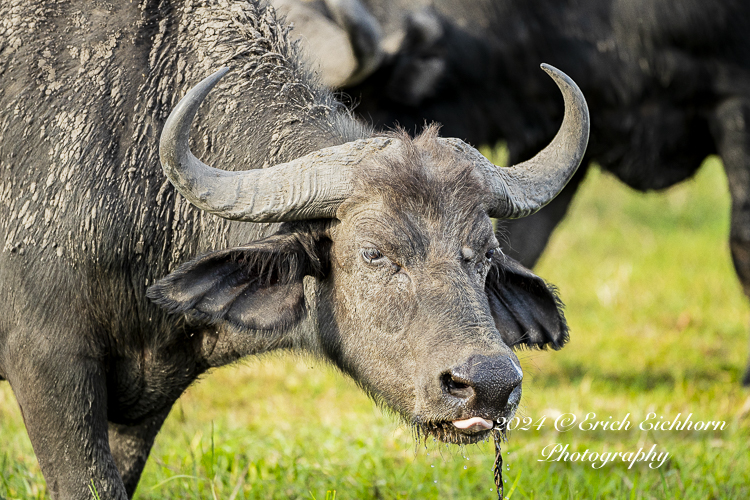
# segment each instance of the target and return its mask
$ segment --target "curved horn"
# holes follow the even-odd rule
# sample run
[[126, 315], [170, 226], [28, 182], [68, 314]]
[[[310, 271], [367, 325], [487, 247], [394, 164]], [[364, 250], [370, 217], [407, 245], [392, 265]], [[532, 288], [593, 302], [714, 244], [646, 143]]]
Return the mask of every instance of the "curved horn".
[[551, 76], [562, 92], [565, 104], [565, 112], [562, 125], [551, 143], [531, 159], [508, 168], [498, 168], [477, 152], [478, 157], [475, 162], [482, 172], [495, 201], [488, 209], [488, 215], [495, 218], [508, 219], [520, 218], [533, 214], [555, 198], [574, 174], [583, 158], [588, 141], [590, 128], [588, 108], [582, 93], [576, 84], [566, 74], [548, 64], [541, 64], [542, 69]]
[[297, 159], [265, 169], [241, 171], [225, 171], [205, 165], [190, 152], [188, 141], [192, 121], [205, 96], [227, 72], [229, 68], [223, 68], [205, 79], [190, 90], [174, 109], [165, 123], [160, 140], [160, 158], [164, 172], [178, 191], [195, 206], [223, 218], [255, 222], [276, 222], [320, 218], [333, 218], [339, 205], [350, 196], [352, 189], [351, 173], [353, 167], [372, 155], [388, 148], [398, 147], [398, 140], [382, 138], [365, 139], [319, 150]]

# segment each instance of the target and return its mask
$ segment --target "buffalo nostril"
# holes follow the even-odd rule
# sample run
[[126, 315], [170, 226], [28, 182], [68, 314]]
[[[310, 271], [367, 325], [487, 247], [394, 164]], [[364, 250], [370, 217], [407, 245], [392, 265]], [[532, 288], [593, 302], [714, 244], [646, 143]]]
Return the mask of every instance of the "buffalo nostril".
[[443, 392], [461, 400], [469, 408], [476, 411], [483, 411], [488, 414], [495, 414], [504, 409], [509, 404], [517, 404], [520, 397], [520, 390], [523, 374], [515, 361], [510, 357], [502, 354], [494, 355], [484, 355], [474, 354], [460, 364], [450, 369], [441, 376]]
[[445, 372], [441, 377], [441, 381], [444, 391], [457, 398], [467, 400], [474, 396], [475, 392], [472, 386], [468, 382], [449, 372]]

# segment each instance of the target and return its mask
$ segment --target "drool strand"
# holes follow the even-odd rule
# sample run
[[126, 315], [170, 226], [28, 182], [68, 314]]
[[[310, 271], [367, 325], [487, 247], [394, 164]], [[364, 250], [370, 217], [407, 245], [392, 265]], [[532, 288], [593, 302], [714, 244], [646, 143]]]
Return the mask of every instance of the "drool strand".
[[502, 472], [502, 468], [503, 462], [501, 454], [501, 447], [500, 443], [502, 438], [500, 430], [496, 428], [493, 431], [495, 450], [495, 460], [493, 474], [494, 472], [494, 479], [498, 496], [498, 500], [503, 500], [504, 496], [504, 490]]

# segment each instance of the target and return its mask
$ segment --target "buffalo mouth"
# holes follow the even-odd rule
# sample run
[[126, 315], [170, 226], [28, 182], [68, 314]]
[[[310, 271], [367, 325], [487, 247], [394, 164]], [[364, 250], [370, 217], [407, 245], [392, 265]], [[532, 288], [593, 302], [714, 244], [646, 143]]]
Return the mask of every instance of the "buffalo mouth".
[[495, 421], [488, 419], [481, 419], [493, 425], [487, 429], [484, 425], [479, 425], [466, 429], [457, 428], [454, 421], [447, 420], [441, 421], [425, 422], [417, 425], [417, 434], [425, 440], [430, 437], [436, 440], [444, 443], [462, 445], [472, 444], [489, 439], [494, 432], [499, 432], [503, 440], [507, 440], [507, 433], [506, 424], [512, 419], [513, 411], [510, 418], [506, 417], [501, 417]]
[[439, 441], [446, 443], [462, 445], [475, 443], [488, 439], [493, 429], [501, 430], [504, 435], [505, 431], [497, 422], [488, 421], [494, 424], [490, 429], [473, 430], [459, 429], [450, 421], [436, 421], [423, 423], [418, 426], [419, 433], [423, 435], [425, 439], [429, 437], [433, 437]]

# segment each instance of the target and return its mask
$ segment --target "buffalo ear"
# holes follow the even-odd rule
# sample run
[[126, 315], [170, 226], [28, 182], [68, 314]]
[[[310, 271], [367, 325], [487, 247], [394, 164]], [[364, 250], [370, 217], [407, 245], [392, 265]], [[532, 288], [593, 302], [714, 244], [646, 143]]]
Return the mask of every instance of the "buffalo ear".
[[506, 344], [511, 347], [521, 345], [543, 349], [549, 346], [558, 350], [568, 341], [568, 327], [562, 310], [563, 306], [556, 293], [556, 289], [511, 258], [500, 254], [493, 258], [491, 269], [487, 277], [485, 287], [492, 315], [496, 326]]
[[276, 234], [248, 245], [209, 253], [184, 264], [149, 288], [146, 296], [172, 313], [185, 314], [192, 319], [211, 324], [226, 322], [242, 329], [267, 330], [284, 329], [298, 322], [306, 312], [303, 279], [305, 275], [322, 276], [324, 262], [320, 260], [318, 242], [299, 234]]

